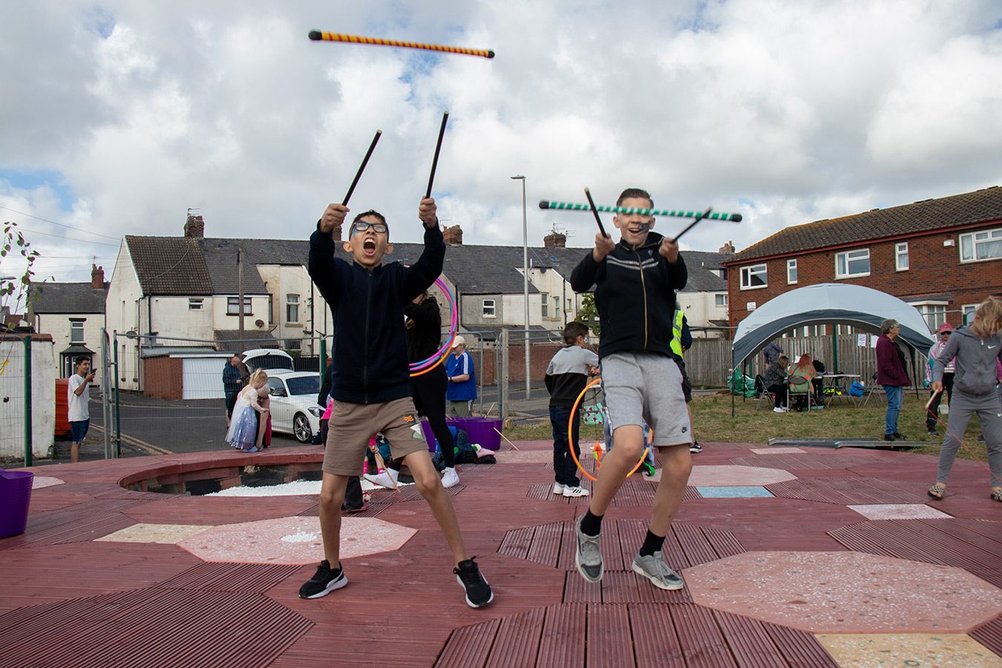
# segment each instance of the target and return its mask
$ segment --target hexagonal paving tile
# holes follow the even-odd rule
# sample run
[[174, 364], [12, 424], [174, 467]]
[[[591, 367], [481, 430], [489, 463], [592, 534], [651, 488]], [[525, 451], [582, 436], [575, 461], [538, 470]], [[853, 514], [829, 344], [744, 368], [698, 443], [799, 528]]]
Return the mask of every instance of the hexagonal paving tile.
[[[284, 564], [307, 564], [322, 561], [323, 553], [319, 517], [296, 516], [212, 527], [179, 541], [178, 545], [206, 561], [222, 561], [246, 563]], [[399, 549], [415, 534], [416, 530], [374, 518], [342, 518], [340, 554], [343, 559]]]
[[693, 469], [687, 485], [696, 487], [705, 486], [761, 486], [798, 479], [796, 476], [782, 469], [733, 465], [695, 465]]
[[1002, 591], [962, 569], [855, 552], [749, 552], [686, 569], [684, 576], [694, 602], [706, 606], [816, 633], [907, 633], [964, 632], [1002, 613]]
[[819, 634], [816, 638], [839, 664], [845, 666], [962, 666], [966, 668], [996, 668], [1002, 664], [1002, 658], [967, 635], [959, 634], [857, 634], [835, 635]]
[[64, 482], [61, 478], [46, 476], [39, 476], [35, 475], [32, 481], [32, 489], [37, 489], [52, 486], [64, 484]]

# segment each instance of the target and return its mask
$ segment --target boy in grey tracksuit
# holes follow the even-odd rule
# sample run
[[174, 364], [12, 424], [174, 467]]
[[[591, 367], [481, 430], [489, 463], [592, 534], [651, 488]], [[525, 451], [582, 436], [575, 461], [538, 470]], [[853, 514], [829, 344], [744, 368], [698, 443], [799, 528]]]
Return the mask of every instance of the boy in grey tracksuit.
[[956, 357], [956, 370], [946, 435], [941, 451], [936, 483], [928, 490], [931, 497], [939, 499], [943, 498], [948, 476], [971, 415], [978, 414], [987, 446], [993, 499], [1002, 502], [1002, 409], [997, 388], [996, 360], [1002, 359], [1002, 337], [998, 334], [1002, 326], [1002, 299], [990, 298], [979, 306], [975, 313], [975, 318], [970, 327], [962, 327], [954, 331], [947, 343], [935, 358], [932, 372], [934, 393], [943, 390], [942, 380], [946, 364]]

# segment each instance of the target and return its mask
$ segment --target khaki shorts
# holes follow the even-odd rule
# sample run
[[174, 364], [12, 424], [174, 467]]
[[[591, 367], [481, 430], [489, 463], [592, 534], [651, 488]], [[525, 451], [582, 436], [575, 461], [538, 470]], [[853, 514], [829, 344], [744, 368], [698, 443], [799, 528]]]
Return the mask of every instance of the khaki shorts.
[[389, 442], [392, 458], [398, 459], [415, 452], [428, 452], [428, 446], [412, 399], [407, 397], [388, 402], [372, 404], [357, 404], [335, 401], [329, 421], [329, 429], [322, 468], [323, 472], [337, 475], [356, 476], [360, 475], [363, 461], [371, 436], [380, 431]]

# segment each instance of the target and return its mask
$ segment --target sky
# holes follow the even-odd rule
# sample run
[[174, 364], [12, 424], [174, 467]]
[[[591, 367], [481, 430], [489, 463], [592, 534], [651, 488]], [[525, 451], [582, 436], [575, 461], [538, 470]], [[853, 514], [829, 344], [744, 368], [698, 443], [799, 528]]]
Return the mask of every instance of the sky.
[[[1002, 9], [998, 0], [728, 0], [420, 1], [106, 0], [0, 1], [0, 222], [13, 222], [40, 256], [34, 264], [35, 280], [88, 281], [94, 261], [111, 276], [123, 235], [180, 236], [189, 210], [204, 217], [208, 237], [307, 239], [327, 203], [342, 201], [377, 128], [383, 133], [348, 205], [356, 213], [373, 208], [387, 215], [395, 241], [420, 242], [417, 204], [425, 192], [443, 111], [450, 116], [432, 191], [443, 225], [462, 225], [465, 244], [523, 245], [523, 175], [528, 244], [538, 246], [551, 229], [568, 233], [568, 246], [591, 247], [597, 229], [591, 214], [540, 210], [539, 200], [583, 202], [587, 186], [599, 204], [613, 204], [624, 187], [646, 187], [658, 208], [741, 213], [743, 223], [703, 221], [682, 239], [682, 249], [715, 251], [728, 240], [740, 250], [784, 227], [1002, 184]], [[496, 51], [495, 59], [408, 49], [309, 41], [310, 29]], [[659, 217], [655, 230], [672, 236], [688, 223], [681, 218]], [[21, 276], [24, 263], [9, 257], [0, 261], [0, 276]]]

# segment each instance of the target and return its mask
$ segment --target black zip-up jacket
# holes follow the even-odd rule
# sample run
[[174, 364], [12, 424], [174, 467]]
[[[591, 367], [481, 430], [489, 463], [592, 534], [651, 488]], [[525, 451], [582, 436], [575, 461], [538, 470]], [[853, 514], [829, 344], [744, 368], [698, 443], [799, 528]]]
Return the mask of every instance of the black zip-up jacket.
[[595, 302], [600, 316], [601, 332], [599, 352], [600, 359], [619, 352], [645, 352], [673, 357], [670, 347], [673, 319], [676, 306], [675, 292], [685, 287], [687, 280], [687, 270], [681, 252], [675, 263], [670, 263], [658, 252], [663, 236], [651, 231], [641, 247], [634, 248], [620, 241], [601, 263], [595, 261], [590, 250], [572, 272], [570, 282], [575, 292], [585, 292], [595, 286]]
[[309, 274], [334, 313], [333, 398], [338, 401], [363, 404], [383, 403], [411, 395], [404, 316], [404, 307], [431, 285], [443, 269], [445, 247], [441, 230], [437, 225], [424, 231], [424, 251], [415, 264], [407, 268], [399, 262], [383, 264], [370, 271], [357, 264], [334, 257], [335, 244], [330, 235], [315, 231], [310, 238]]
[[404, 311], [405, 315], [410, 321], [407, 325], [407, 337], [408, 357], [411, 363], [423, 361], [433, 355], [441, 348], [441, 316], [438, 303], [433, 296], [429, 295], [419, 304], [410, 303], [406, 305]]

